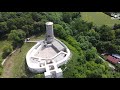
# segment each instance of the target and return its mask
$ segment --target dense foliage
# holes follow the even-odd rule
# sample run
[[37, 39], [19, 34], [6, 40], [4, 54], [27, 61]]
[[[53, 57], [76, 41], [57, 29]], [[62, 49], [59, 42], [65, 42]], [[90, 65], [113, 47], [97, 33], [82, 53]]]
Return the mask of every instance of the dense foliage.
[[[92, 22], [87, 22], [82, 20], [80, 12], [1, 12], [0, 15], [0, 39], [4, 39], [3, 38], [11, 40], [13, 48], [20, 47], [24, 44], [24, 39], [33, 35], [35, 35], [45, 33], [45, 22], [50, 21], [54, 22], [54, 30], [55, 36], [61, 39], [68, 47], [71, 51], [71, 55], [73, 56], [66, 66], [67, 68], [64, 72], [64, 77], [73, 78], [103, 78], [116, 77], [120, 77], [119, 68], [118, 70], [113, 72], [109, 67], [107, 63], [103, 62], [99, 57], [98, 53], [108, 52], [109, 53], [116, 53], [120, 54], [120, 26], [119, 24], [115, 24], [112, 28], [106, 25], [100, 26], [101, 27], [95, 26], [94, 26]], [[44, 77], [39, 74], [34, 77]], [[117, 67], [119, 67], [118, 64]], [[7, 50], [9, 49], [8, 47]]]
[[13, 44], [14, 48], [17, 47], [21, 47], [23, 44], [25, 39], [25, 35], [26, 35], [24, 31], [22, 30], [11, 30], [10, 34], [8, 36], [8, 40], [9, 38], [12, 42], [12, 46]]
[[11, 45], [4, 45], [3, 48], [3, 54], [2, 55], [3, 59], [7, 57], [12, 51], [13, 49]]

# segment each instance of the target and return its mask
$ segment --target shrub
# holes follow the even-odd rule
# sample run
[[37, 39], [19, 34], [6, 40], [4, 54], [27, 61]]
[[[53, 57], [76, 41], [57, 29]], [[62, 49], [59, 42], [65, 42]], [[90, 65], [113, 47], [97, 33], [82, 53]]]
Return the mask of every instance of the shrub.
[[3, 52], [2, 57], [3, 59], [7, 57], [12, 51], [13, 49], [11, 45], [5, 45], [3, 48]]
[[33, 77], [36, 78], [44, 78], [44, 74], [37, 74]]

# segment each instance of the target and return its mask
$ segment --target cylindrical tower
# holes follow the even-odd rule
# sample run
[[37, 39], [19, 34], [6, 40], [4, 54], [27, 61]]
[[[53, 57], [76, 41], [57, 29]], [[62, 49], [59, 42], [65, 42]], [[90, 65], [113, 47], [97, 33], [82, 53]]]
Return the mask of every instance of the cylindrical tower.
[[53, 26], [53, 22], [46, 22], [46, 39], [47, 43], [51, 43], [53, 41], [54, 37]]

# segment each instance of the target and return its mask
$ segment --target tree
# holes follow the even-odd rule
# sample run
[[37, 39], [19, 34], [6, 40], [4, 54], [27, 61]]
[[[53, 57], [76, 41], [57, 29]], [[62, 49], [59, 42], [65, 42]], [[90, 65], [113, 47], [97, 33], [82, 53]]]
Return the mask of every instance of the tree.
[[62, 12], [48, 12], [46, 16], [49, 22], [50, 21], [51, 21], [57, 24], [61, 22], [62, 18]]
[[45, 25], [44, 21], [40, 21], [42, 22], [34, 22], [33, 26], [34, 30], [34, 34], [36, 34], [41, 33], [41, 35], [44, 31], [45, 33]]
[[102, 78], [102, 74], [101, 74], [96, 70], [94, 71], [90, 71], [92, 72], [88, 74], [87, 77], [88, 78]]
[[70, 23], [72, 19], [72, 13], [70, 12], [63, 12], [62, 18], [63, 16], [63, 21], [66, 23]]
[[7, 16], [8, 19], [11, 19], [16, 18], [16, 12], [9, 12]]
[[81, 17], [80, 12], [63, 12], [62, 18], [63, 16], [63, 20], [65, 23], [69, 23], [75, 18]]
[[113, 39], [111, 43], [115, 44], [116, 45], [120, 45], [120, 39], [114, 39], [114, 41]]
[[70, 27], [71, 27], [69, 24], [62, 21], [61, 23], [60, 21], [60, 25], [63, 27], [67, 34], [72, 36], [73, 34], [73, 32]]
[[86, 41], [83, 42], [85, 43], [80, 43], [80, 46], [82, 50], [86, 50], [91, 49], [92, 45], [90, 42]]
[[7, 23], [5, 22], [0, 22], [0, 30], [8, 31], [6, 30], [8, 30]]
[[106, 41], [102, 42], [104, 41], [99, 41], [96, 46], [96, 47], [99, 53], [100, 51], [100, 53], [107, 52], [112, 53], [116, 51], [116, 45], [112, 43], [110, 42], [112, 41]]
[[36, 12], [32, 13], [31, 14], [31, 15], [34, 21], [38, 21], [37, 22], [41, 20], [40, 14]]
[[78, 18], [81, 17], [81, 13], [79, 12], [72, 12], [72, 21], [74, 18]]
[[88, 41], [88, 38], [86, 36], [78, 35], [76, 38], [76, 40], [80, 43], [85, 43], [83, 42]]
[[67, 64], [66, 67], [67, 67], [65, 71], [63, 72], [63, 76], [69, 78], [77, 78], [79, 73], [78, 70], [79, 66], [79, 62], [77, 62], [77, 60], [79, 57], [77, 53], [73, 53], [74, 58], [73, 56], [71, 59]]
[[23, 28], [21, 27], [27, 24], [27, 20], [26, 19], [28, 18], [22, 17], [18, 18], [15, 18], [16, 23], [15, 24], [18, 29], [19, 29]]
[[61, 38], [64, 39], [67, 37], [67, 33], [66, 32], [61, 25], [57, 24], [54, 24], [54, 32], [56, 36]]
[[97, 56], [97, 51], [95, 47], [90, 48], [92, 49], [87, 49], [86, 52], [86, 60], [88, 61], [95, 60]]
[[12, 46], [9, 44], [7, 46], [6, 44], [3, 48], [3, 52], [2, 57], [5, 58], [10, 54], [13, 50]]
[[81, 33], [82, 31], [83, 33], [83, 34], [87, 32], [87, 31], [91, 29], [88, 25], [89, 24], [84, 21], [80, 19], [82, 18], [75, 18], [70, 24], [71, 26], [72, 31], [73, 29], [73, 34], [76, 35]]
[[23, 27], [22, 25], [22, 30], [25, 31], [26, 35], [26, 37], [30, 37], [29, 36], [34, 34], [34, 30], [35, 30], [32, 25], [24, 25]]
[[90, 29], [92, 30], [88, 30], [90, 31], [86, 34], [91, 37], [95, 37], [95, 39], [99, 40], [100, 38], [99, 32], [98, 34], [94, 29]]
[[115, 39], [115, 31], [110, 28], [110, 27], [106, 25], [102, 25], [104, 26], [101, 26], [99, 31], [101, 40], [104, 41], [109, 41]]
[[12, 30], [8, 36], [9, 40], [13, 41], [12, 42], [12, 44], [14, 48], [19, 47], [21, 47], [23, 45], [25, 38], [26, 35], [24, 31], [19, 29], [17, 30]]
[[11, 30], [17, 29], [16, 22], [16, 20], [14, 19], [9, 19], [5, 22], [7, 22], [7, 26], [9, 27], [9, 34]]
[[120, 29], [120, 24], [114, 24], [113, 28], [114, 30], [119, 29]]
[[119, 63], [115, 65], [116, 69], [116, 71], [120, 72], [120, 64]]
[[103, 62], [100, 58], [97, 57], [95, 61], [95, 63], [100, 64], [104, 63]]
[[116, 30], [115, 31], [116, 38], [120, 39], [120, 29], [118, 29]]
[[0, 11], [0, 22], [3, 22], [4, 20]]
[[72, 36], [68, 35], [65, 39], [66, 41], [74, 47], [79, 51], [79, 54], [83, 53], [82, 52], [82, 50], [80, 46], [80, 43], [75, 40]]
[[98, 39], [97, 39], [93, 36], [92, 35], [89, 39], [89, 42], [93, 44], [92, 45], [96, 47], [96, 46], [99, 41]]

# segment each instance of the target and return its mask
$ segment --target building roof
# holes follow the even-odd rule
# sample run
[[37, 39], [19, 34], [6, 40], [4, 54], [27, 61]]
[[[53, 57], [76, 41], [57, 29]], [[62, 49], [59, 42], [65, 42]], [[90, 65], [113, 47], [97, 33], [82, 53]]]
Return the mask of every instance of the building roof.
[[111, 55], [117, 58], [120, 59], [120, 55], [116, 54], [113, 54]]
[[46, 22], [46, 25], [53, 25], [53, 22]]
[[115, 57], [108, 55], [107, 60], [114, 64], [118, 63], [120, 60], [120, 59], [116, 59]]

